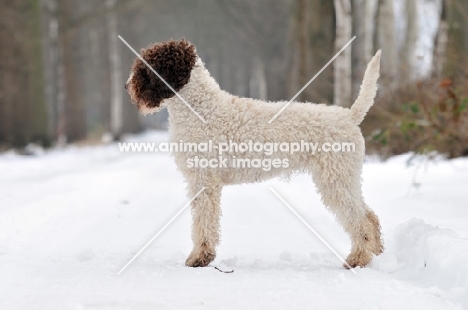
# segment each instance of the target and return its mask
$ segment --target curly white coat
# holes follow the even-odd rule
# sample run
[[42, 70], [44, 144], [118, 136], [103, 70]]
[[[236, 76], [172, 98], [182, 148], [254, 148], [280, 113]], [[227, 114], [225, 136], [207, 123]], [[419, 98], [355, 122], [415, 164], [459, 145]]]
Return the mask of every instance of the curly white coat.
[[365, 203], [361, 191], [361, 176], [365, 145], [363, 137], [358, 126], [373, 103], [376, 94], [380, 63], [380, 50], [368, 64], [358, 98], [350, 109], [319, 104], [292, 102], [272, 123], [268, 122], [287, 102], [266, 102], [254, 99], [237, 97], [222, 90], [206, 69], [199, 57], [191, 73], [189, 82], [178, 92], [207, 123], [203, 123], [177, 96], [162, 101], [161, 107], [143, 110], [144, 113], [153, 113], [166, 106], [169, 112], [169, 130], [171, 142], [203, 143], [211, 140], [213, 145], [230, 142], [291, 143], [304, 141], [319, 143], [352, 143], [356, 146], [354, 152], [319, 152], [315, 154], [308, 152], [278, 152], [268, 156], [260, 152], [241, 152], [235, 150], [221, 154], [231, 163], [233, 159], [245, 158], [250, 159], [288, 159], [288, 167], [272, 168], [268, 171], [261, 168], [236, 168], [232, 167], [216, 168], [188, 168], [187, 161], [196, 157], [210, 159], [219, 157], [218, 150], [214, 149], [210, 152], [174, 152], [175, 162], [187, 181], [189, 197], [193, 197], [202, 187], [207, 187], [192, 203], [193, 226], [192, 230], [193, 250], [185, 263], [189, 266], [207, 266], [215, 257], [220, 238], [219, 220], [221, 215], [220, 202], [222, 187], [231, 184], [258, 182], [279, 176], [288, 177], [291, 173], [300, 172], [309, 173], [321, 194], [323, 202], [336, 216], [350, 236], [352, 243], [351, 253], [346, 260], [348, 267], [364, 266], [371, 261], [373, 253], [377, 255], [383, 251], [380, 235], [380, 227], [378, 219]]

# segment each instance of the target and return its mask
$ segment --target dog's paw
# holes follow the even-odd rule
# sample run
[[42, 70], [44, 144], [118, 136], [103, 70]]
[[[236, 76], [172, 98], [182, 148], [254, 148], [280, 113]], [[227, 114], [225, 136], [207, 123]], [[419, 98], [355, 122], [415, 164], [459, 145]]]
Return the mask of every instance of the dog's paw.
[[343, 268], [349, 269], [349, 267], [354, 268], [360, 266], [358, 267], [363, 267], [367, 265], [372, 259], [372, 254], [363, 252], [357, 252], [355, 253], [351, 253], [346, 259], [346, 263], [348, 264], [343, 264]]
[[196, 253], [192, 253], [187, 259], [185, 263], [187, 267], [205, 267], [215, 259], [216, 255], [215, 253], [205, 252], [201, 252]]

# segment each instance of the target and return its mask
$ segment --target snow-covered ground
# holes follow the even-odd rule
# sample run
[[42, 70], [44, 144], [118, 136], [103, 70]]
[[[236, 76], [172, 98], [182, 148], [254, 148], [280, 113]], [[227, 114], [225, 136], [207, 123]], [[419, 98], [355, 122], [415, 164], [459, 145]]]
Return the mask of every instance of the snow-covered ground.
[[[212, 265], [235, 273], [222, 273], [213, 268], [189, 268], [184, 266], [185, 258], [191, 249], [190, 230], [190, 211], [186, 209], [121, 275], [116, 274], [188, 200], [185, 194], [185, 185], [170, 156], [162, 153], [119, 153], [116, 143], [104, 146], [58, 149], [34, 156], [0, 154], [0, 309], [465, 309], [468, 305], [468, 159], [416, 162], [413, 166], [407, 167], [408, 156], [395, 157], [383, 163], [369, 158], [364, 167], [364, 197], [381, 219], [386, 250], [367, 267], [356, 269], [357, 274], [342, 268], [342, 264], [283, 204], [267, 187], [273, 187], [345, 258], [350, 246], [347, 236], [323, 206], [308, 176], [297, 176], [288, 183], [276, 180], [267, 183], [227, 187], [223, 193], [222, 241], [217, 258]], [[140, 141], [164, 141], [168, 136], [155, 132], [131, 138]]]

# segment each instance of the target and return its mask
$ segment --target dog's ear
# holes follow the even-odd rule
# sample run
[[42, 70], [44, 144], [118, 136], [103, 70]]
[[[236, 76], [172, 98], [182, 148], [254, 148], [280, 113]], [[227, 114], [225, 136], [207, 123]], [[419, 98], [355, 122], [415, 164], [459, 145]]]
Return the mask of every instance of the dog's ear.
[[[189, 82], [191, 71], [196, 63], [196, 51], [194, 46], [188, 41], [184, 39], [180, 41], [173, 40], [155, 44], [141, 50], [142, 57], [176, 92]], [[135, 95], [139, 100], [138, 104], [144, 104], [149, 108], [159, 107], [162, 101], [175, 95], [153, 71], [149, 68], [137, 57], [132, 67], [133, 76], [131, 81]]]

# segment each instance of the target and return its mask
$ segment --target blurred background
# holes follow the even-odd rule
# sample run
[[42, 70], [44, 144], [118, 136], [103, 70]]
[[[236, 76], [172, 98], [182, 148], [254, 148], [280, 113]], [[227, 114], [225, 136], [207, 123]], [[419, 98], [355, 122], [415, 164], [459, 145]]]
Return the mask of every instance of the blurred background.
[[89, 142], [116, 139], [127, 133], [135, 133], [151, 128], [166, 130], [168, 114], [165, 110], [151, 117], [139, 117], [123, 87], [135, 55], [116, 37], [121, 36], [137, 50], [157, 41], [186, 38], [194, 44], [209, 70], [223, 89], [237, 95], [269, 100], [289, 100], [313, 76], [355, 35], [355, 41], [298, 97], [300, 101], [333, 104], [349, 107], [356, 97], [366, 64], [378, 49], [383, 49], [382, 70], [378, 99], [362, 126], [369, 153], [387, 156], [411, 151], [422, 153], [437, 151], [451, 157], [468, 156], [468, 2], [464, 0], [205, 0], [107, 0], [103, 1], [41, 0], [0, 0], [0, 150], [14, 148], [21, 149], [32, 142], [46, 147], [79, 141]]

